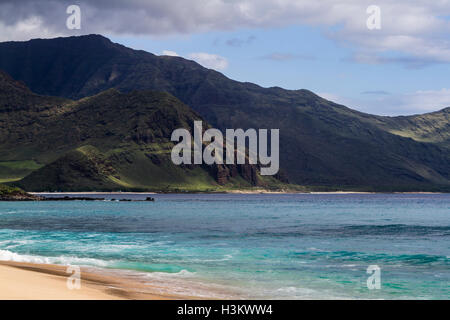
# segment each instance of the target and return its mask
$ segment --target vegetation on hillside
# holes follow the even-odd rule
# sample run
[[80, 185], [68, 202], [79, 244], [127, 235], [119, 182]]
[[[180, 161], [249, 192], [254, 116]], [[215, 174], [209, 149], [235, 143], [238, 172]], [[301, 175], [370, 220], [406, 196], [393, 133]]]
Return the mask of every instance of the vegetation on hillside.
[[30, 201], [39, 200], [39, 197], [34, 196], [29, 194], [25, 192], [21, 189], [16, 187], [11, 187], [0, 184], [0, 201]]
[[[170, 141], [171, 133], [178, 128], [185, 128], [191, 131], [193, 122], [202, 119], [198, 114], [169, 94], [151, 91], [134, 91], [125, 95], [114, 89], [110, 89], [97, 95], [76, 101], [68, 100], [59, 100], [53, 106], [54, 98], [35, 95], [23, 86], [13, 88], [9, 85], [13, 80], [0, 72], [0, 98], [5, 97], [4, 101], [9, 101], [11, 96], [22, 96], [22, 104], [19, 110], [13, 108], [0, 108], [0, 150], [4, 161], [0, 162], [4, 174], [10, 176], [13, 184], [30, 191], [80, 191], [117, 190], [182, 191], [216, 191], [259, 187], [276, 188], [286, 185], [274, 178], [260, 176], [255, 166], [239, 166], [233, 171], [225, 166], [175, 166], [169, 158], [174, 143]], [[41, 104], [33, 104], [37, 100]]]

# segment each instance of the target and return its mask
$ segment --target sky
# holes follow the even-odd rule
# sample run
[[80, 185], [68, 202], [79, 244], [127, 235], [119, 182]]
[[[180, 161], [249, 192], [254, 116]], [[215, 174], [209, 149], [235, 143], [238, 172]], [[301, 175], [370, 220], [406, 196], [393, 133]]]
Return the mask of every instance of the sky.
[[[0, 1], [0, 41], [19, 41], [32, 39], [95, 33], [105, 35], [114, 42], [160, 55], [179, 55], [221, 72], [232, 79], [256, 83], [264, 87], [278, 86], [288, 89], [308, 89], [325, 98], [358, 110], [378, 115], [406, 115], [436, 111], [450, 105], [450, 0], [369, 0], [130, 0], [126, 1], [110, 0], [86, 1], [40, 0]], [[80, 7], [80, 29], [68, 29], [66, 20], [73, 16], [74, 11], [66, 12], [70, 4]]]

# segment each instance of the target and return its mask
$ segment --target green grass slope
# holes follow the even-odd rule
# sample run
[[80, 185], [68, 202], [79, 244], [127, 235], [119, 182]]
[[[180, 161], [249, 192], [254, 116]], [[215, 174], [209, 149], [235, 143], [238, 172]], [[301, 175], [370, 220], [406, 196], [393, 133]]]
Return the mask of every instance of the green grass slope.
[[439, 111], [420, 115], [396, 117], [388, 118], [390, 117], [384, 117], [380, 126], [391, 133], [404, 137], [411, 138], [417, 141], [436, 144], [442, 147], [449, 149], [450, 147], [450, 107]]

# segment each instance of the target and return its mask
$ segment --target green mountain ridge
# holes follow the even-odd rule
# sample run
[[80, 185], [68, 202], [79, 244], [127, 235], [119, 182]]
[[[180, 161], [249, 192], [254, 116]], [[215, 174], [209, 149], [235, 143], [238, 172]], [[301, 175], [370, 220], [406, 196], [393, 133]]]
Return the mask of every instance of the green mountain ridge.
[[[185, 128], [192, 132], [192, 123], [196, 120], [203, 120], [198, 114], [167, 93], [151, 91], [135, 91], [125, 94], [113, 89], [76, 101], [36, 95], [23, 86], [13, 86], [16, 82], [4, 73], [0, 73], [0, 155], [3, 160], [0, 165], [7, 163], [6, 168], [18, 163], [27, 164], [34, 167], [20, 176], [14, 184], [28, 191], [62, 191], [129, 190], [174, 191], [178, 190], [199, 191], [217, 191], [236, 188], [268, 187], [272, 184], [282, 184], [275, 179], [261, 177], [255, 166], [236, 166], [234, 172], [231, 167], [215, 165], [211, 166], [175, 166], [169, 158], [174, 143], [169, 140], [174, 129]], [[20, 104], [15, 107], [11, 104], [11, 97], [21, 96]]]
[[413, 140], [430, 143], [434, 143], [445, 148], [450, 148], [450, 107], [438, 111], [421, 115], [405, 116], [396, 117], [392, 119], [388, 118], [381, 118], [382, 122], [381, 127], [394, 134], [414, 139]]
[[[0, 43], [0, 68], [27, 85], [33, 92], [72, 99], [83, 99], [113, 88], [125, 93], [141, 90], [154, 90], [171, 94], [190, 107], [212, 126], [223, 130], [227, 128], [280, 128], [280, 165], [290, 182], [311, 188], [377, 191], [450, 191], [449, 108], [429, 114], [404, 117], [384, 117], [362, 113], [324, 99], [307, 90], [286, 90], [277, 87], [263, 88], [254, 84], [234, 81], [213, 70], [207, 69], [194, 62], [178, 57], [160, 56], [127, 48], [98, 35]], [[19, 155], [13, 159], [34, 160], [37, 166], [56, 160], [51, 150], [45, 152], [45, 144], [39, 147], [34, 143], [27, 148], [36, 148], [31, 152], [21, 145], [17, 147], [2, 148], [0, 161], [10, 161], [12, 154]], [[45, 134], [38, 132], [23, 134], [34, 141], [45, 140]], [[73, 136], [64, 135], [64, 139], [74, 140], [83, 138], [74, 129]], [[98, 122], [99, 129], [96, 134], [103, 135], [110, 129]], [[54, 109], [64, 113], [69, 103]], [[65, 143], [57, 142], [58, 148], [63, 151]], [[15, 144], [16, 139], [10, 139], [11, 143]], [[144, 137], [152, 134], [143, 132]], [[145, 125], [139, 128], [145, 131]], [[114, 141], [105, 137], [105, 141]]]

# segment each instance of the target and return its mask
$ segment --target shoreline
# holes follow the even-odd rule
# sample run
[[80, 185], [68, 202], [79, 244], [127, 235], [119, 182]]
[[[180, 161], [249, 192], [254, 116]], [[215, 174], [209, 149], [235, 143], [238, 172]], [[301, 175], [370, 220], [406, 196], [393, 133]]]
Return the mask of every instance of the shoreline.
[[159, 194], [155, 192], [28, 192], [29, 194], [36, 195], [69, 195], [67, 194], [80, 195], [86, 194], [93, 195], [127, 195], [133, 194], [152, 195]]
[[140, 281], [123, 276], [106, 272], [102, 274], [101, 270], [93, 270], [88, 267], [80, 267], [81, 283], [81, 288], [70, 290], [67, 285], [68, 278], [72, 275], [66, 271], [69, 266], [49, 264], [38, 264], [22, 262], [6, 261], [0, 261], [0, 300], [175, 300], [196, 299], [192, 297], [173, 294], [163, 294], [157, 291], [162, 288], [154, 285], [144, 284]]
[[275, 191], [253, 190], [230, 190], [232, 191], [216, 192], [90, 192], [92, 191], [86, 192], [28, 192], [29, 194], [38, 196], [40, 195], [44, 196], [45, 195], [155, 195], [178, 194], [186, 195], [187, 194], [249, 194], [247, 195], [256, 194], [295, 194], [328, 195], [340, 195], [363, 194], [433, 194], [447, 194], [447, 192], [428, 192], [424, 191], [410, 192], [377, 192], [355, 191]]

